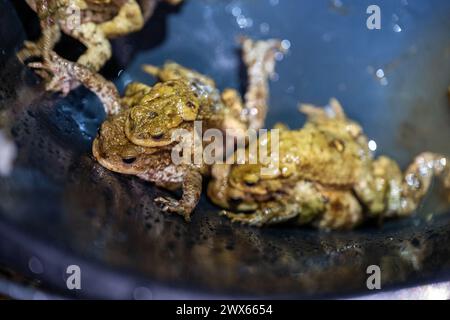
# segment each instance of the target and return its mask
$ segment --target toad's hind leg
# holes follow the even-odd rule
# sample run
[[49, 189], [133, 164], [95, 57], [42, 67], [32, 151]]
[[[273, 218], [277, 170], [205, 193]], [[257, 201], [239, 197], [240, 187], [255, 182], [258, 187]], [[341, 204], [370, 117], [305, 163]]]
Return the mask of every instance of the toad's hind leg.
[[450, 195], [450, 160], [444, 156], [439, 154], [429, 152], [425, 152], [416, 157], [411, 165], [407, 169], [405, 173], [402, 185], [401, 201], [398, 215], [408, 215], [416, 209], [422, 199], [429, 190], [433, 177], [437, 176], [442, 179], [444, 187], [449, 191], [449, 197]]
[[304, 181], [299, 181], [294, 187], [289, 189], [288, 193], [275, 196], [277, 200], [261, 203], [259, 209], [251, 213], [235, 213], [223, 210], [222, 214], [237, 222], [260, 227], [264, 225], [276, 224], [289, 221], [292, 221], [299, 225], [310, 223], [326, 211], [326, 199], [318, 186], [310, 182]]
[[172, 199], [174, 198], [162, 197], [157, 198], [153, 201], [162, 205], [164, 211], [180, 214], [184, 217], [186, 221], [190, 221], [190, 217], [192, 212], [195, 208], [199, 202], [202, 188], [202, 176], [197, 170], [187, 169], [183, 178], [182, 188], [183, 192], [182, 196], [180, 200]]
[[450, 176], [449, 159], [442, 155], [428, 152], [421, 154], [415, 158], [413, 162], [407, 169], [403, 175], [396, 162], [389, 158], [383, 156], [373, 161], [371, 172], [364, 174], [364, 178], [359, 181], [355, 186], [355, 191], [358, 197], [366, 206], [370, 215], [375, 216], [380, 215], [383, 217], [407, 216], [414, 212], [429, 189], [432, 181], [435, 176], [442, 178], [445, 188], [450, 191]]
[[261, 41], [255, 41], [245, 37], [241, 39], [242, 45], [242, 59], [247, 68], [247, 76], [248, 84], [245, 96], [245, 106], [243, 112], [243, 117], [247, 120], [248, 128], [257, 130], [264, 127], [265, 118], [267, 113], [269, 92], [268, 81], [269, 77], [274, 73], [276, 53], [285, 51], [280, 41], [272, 39]]
[[37, 69], [42, 72], [48, 72], [53, 76], [52, 80], [47, 85], [47, 90], [54, 91], [61, 91], [66, 94], [74, 87], [74, 83], [81, 83], [98, 96], [107, 114], [118, 114], [121, 109], [120, 96], [115, 86], [112, 82], [108, 81], [99, 74], [84, 66], [74, 62], [69, 61], [59, 56], [54, 52], [51, 51], [48, 56], [44, 58], [44, 62], [30, 63], [29, 66]]
[[120, 8], [120, 10], [116, 16], [111, 20], [100, 24], [100, 28], [105, 36], [108, 38], [113, 38], [128, 34], [132, 32], [139, 31], [144, 25], [144, 18], [139, 5], [135, 0], [127, 0]]
[[92, 22], [84, 23], [75, 28], [70, 28], [64, 27], [63, 31], [74, 38], [78, 40], [87, 47], [85, 53], [80, 56], [77, 62], [94, 71], [98, 71], [110, 58], [112, 54], [111, 45], [108, 39], [99, 26]]

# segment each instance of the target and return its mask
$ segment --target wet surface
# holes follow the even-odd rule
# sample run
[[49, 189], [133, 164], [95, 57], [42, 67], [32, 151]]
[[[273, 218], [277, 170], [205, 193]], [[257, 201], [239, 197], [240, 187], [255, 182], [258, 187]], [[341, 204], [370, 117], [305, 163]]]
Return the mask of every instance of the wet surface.
[[[2, 48], [12, 48], [21, 40], [16, 38], [1, 44], [2, 60], [0, 95], [2, 99], [0, 110], [6, 110], [11, 123], [10, 131], [19, 150], [14, 170], [9, 178], [0, 178], [0, 264], [9, 264], [42, 280], [46, 286], [66, 294], [64, 272], [69, 264], [80, 264], [85, 278], [83, 290], [75, 294], [85, 297], [135, 297], [137, 288], [146, 289], [151, 297], [186, 297], [195, 294], [283, 295], [288, 296], [335, 295], [366, 291], [366, 267], [375, 263], [382, 268], [382, 287], [397, 286], [447, 276], [450, 269], [450, 249], [442, 243], [449, 243], [450, 233], [448, 211], [437, 184], [415, 216], [404, 220], [386, 222], [382, 229], [372, 224], [351, 232], [323, 233], [312, 229], [284, 227], [257, 229], [235, 225], [216, 214], [220, 210], [203, 197], [190, 225], [177, 217], [163, 215], [151, 200], [166, 192], [138, 179], [112, 173], [99, 166], [90, 155], [90, 146], [104, 115], [95, 97], [85, 90], [78, 90], [66, 98], [42, 94], [36, 79]], [[312, 2], [308, 1], [233, 1], [228, 4], [217, 1], [187, 1], [179, 10], [170, 11], [160, 10], [156, 20], [164, 27], [152, 46], [134, 45], [153, 35], [149, 25], [139, 34], [115, 41], [115, 59], [103, 70], [106, 75], [119, 75], [115, 82], [121, 89], [131, 80], [153, 82], [139, 70], [142, 63], [158, 64], [171, 59], [212, 76], [220, 87], [243, 87], [239, 72], [240, 65], [235, 38], [242, 33], [258, 38], [277, 37], [290, 41], [290, 52], [277, 66], [278, 75], [271, 84], [271, 106], [268, 127], [281, 120], [296, 128], [305, 120], [296, 110], [298, 101], [325, 104], [332, 95], [340, 99], [349, 116], [361, 122], [370, 138], [376, 141], [379, 152], [392, 156], [404, 166], [418, 152], [429, 150], [448, 154], [450, 149], [450, 112], [446, 98], [447, 87], [450, 82], [449, 3], [445, 1], [387, 1], [382, 6], [382, 30], [370, 32], [365, 25], [367, 1]], [[39, 260], [42, 268], [38, 274], [30, 265], [31, 258]], [[5, 9], [1, 12], [15, 23], [13, 13]], [[1, 6], [10, 9], [6, 1], [0, 1]]]

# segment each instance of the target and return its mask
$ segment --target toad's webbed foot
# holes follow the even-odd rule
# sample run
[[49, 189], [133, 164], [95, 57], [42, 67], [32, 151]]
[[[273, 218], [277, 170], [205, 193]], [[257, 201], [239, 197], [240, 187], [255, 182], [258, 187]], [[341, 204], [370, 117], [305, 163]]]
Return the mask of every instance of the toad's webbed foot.
[[180, 215], [184, 217], [186, 221], [190, 221], [190, 213], [186, 212], [184, 207], [181, 203], [181, 201], [168, 197], [159, 197], [154, 199], [154, 202], [161, 206], [162, 207], [162, 211], [166, 212], [175, 213]]
[[171, 198], [161, 197], [155, 199], [155, 201], [163, 206], [163, 211], [171, 212], [183, 215], [186, 221], [190, 221], [190, 217], [192, 212], [195, 208], [199, 202], [202, 188], [202, 178], [201, 173], [192, 168], [186, 168], [185, 173], [183, 179], [182, 188], [183, 192], [182, 196], [180, 200], [176, 200]]
[[67, 72], [64, 63], [58, 63], [60, 62], [53, 54], [49, 54], [47, 58], [44, 58], [44, 62], [32, 62], [28, 64], [29, 67], [35, 69], [35, 72], [45, 80], [46, 84], [46, 91], [59, 92], [64, 96], [65, 96], [73, 89], [79, 86], [80, 83]]
[[44, 58], [44, 62], [29, 63], [30, 67], [38, 69], [40, 73], [47, 73], [51, 80], [47, 84], [47, 90], [52, 91], [59, 91], [65, 95], [69, 93], [71, 89], [77, 86], [81, 83], [96, 94], [101, 101], [106, 113], [109, 114], [116, 114], [121, 110], [120, 97], [115, 85], [111, 82], [106, 80], [99, 74], [84, 66], [74, 62], [69, 61], [59, 56], [51, 50], [48, 55]]

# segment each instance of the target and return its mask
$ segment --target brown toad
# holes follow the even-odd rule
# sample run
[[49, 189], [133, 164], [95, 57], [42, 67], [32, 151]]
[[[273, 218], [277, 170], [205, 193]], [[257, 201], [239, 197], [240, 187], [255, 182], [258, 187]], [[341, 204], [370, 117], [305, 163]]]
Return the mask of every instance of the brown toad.
[[65, 60], [51, 51], [44, 63], [33, 63], [32, 67], [48, 70], [55, 75], [55, 81], [78, 81], [97, 94], [109, 115], [93, 144], [93, 153], [98, 162], [110, 170], [121, 173], [134, 175], [170, 190], [182, 188], [183, 194], [180, 201], [170, 198], [159, 198], [155, 200], [164, 205], [164, 210], [181, 214], [188, 220], [199, 199], [202, 186], [202, 176], [209, 170], [204, 164], [174, 163], [171, 153], [178, 142], [172, 139], [172, 133], [179, 129], [187, 130], [192, 136], [197, 133], [194, 129], [194, 120], [202, 121], [204, 128], [231, 129], [242, 129], [259, 126], [263, 123], [267, 108], [268, 88], [268, 78], [273, 71], [276, 51], [281, 50], [281, 42], [276, 40], [258, 41], [243, 38], [243, 59], [249, 69], [249, 87], [243, 104], [236, 90], [228, 89], [221, 94], [212, 79], [174, 63], [167, 63], [161, 68], [146, 66], [146, 70], [158, 76], [161, 81], [152, 87], [141, 83], [131, 83], [126, 89], [125, 95], [121, 99], [113, 84], [84, 66]]
[[[329, 107], [325, 109], [303, 104], [300, 110], [309, 116], [306, 124], [300, 130], [290, 130], [279, 126], [278, 162], [269, 164], [258, 162], [254, 164], [215, 165], [212, 170], [212, 179], [208, 188], [208, 194], [212, 201], [226, 209], [223, 214], [235, 221], [256, 226], [260, 226], [288, 221], [303, 224], [311, 223], [319, 228], [328, 229], [351, 229], [370, 216], [387, 217], [411, 215], [429, 188], [433, 175], [443, 176], [445, 186], [450, 189], [450, 172], [448, 158], [438, 154], [426, 153], [420, 154], [403, 174], [394, 160], [384, 156], [374, 159], [368, 147], [368, 141], [360, 126], [347, 118], [337, 100], [332, 99]], [[267, 169], [263, 174], [261, 168]], [[273, 134], [266, 139], [272, 139]]]
[[[35, 57], [42, 57], [52, 50], [61, 37], [61, 31], [79, 41], [86, 46], [86, 51], [78, 58], [78, 63], [83, 65], [95, 71], [99, 70], [111, 56], [111, 47], [109, 39], [119, 37], [142, 29], [145, 19], [149, 18], [158, 2], [165, 1], [175, 5], [182, 0], [143, 0], [139, 1], [133, 0], [26, 0], [30, 7], [37, 13], [40, 20], [42, 35], [36, 42], [25, 40], [24, 47], [18, 54], [19, 59], [23, 61]], [[65, 94], [78, 84], [74, 82], [69, 86], [60, 87], [55, 81], [52, 86], [47, 86], [47, 90], [61, 91]], [[52, 76], [41, 72], [40, 75], [47, 79]]]

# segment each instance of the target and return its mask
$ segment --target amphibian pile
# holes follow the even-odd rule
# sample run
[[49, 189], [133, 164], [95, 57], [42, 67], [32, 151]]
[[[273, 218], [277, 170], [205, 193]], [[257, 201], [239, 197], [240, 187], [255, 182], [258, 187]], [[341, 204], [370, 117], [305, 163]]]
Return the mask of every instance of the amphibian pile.
[[[450, 160], [442, 155], [431, 153], [419, 154], [403, 174], [395, 161], [385, 156], [374, 158], [368, 147], [368, 140], [357, 123], [347, 118], [338, 100], [332, 99], [328, 108], [321, 108], [305, 104], [300, 109], [309, 117], [303, 128], [293, 131], [279, 125], [279, 161], [275, 164], [252, 163], [229, 165], [217, 165], [213, 167], [212, 178], [208, 188], [208, 194], [214, 203], [226, 209], [223, 214], [234, 221], [255, 226], [269, 225], [288, 221], [299, 224], [311, 224], [322, 229], [349, 229], [353, 228], [369, 217], [402, 217], [410, 215], [416, 208], [429, 188], [433, 176], [437, 175], [443, 178], [444, 186], [450, 191]], [[262, 168], [266, 169], [262, 175]]]
[[242, 39], [243, 59], [248, 69], [248, 89], [243, 102], [236, 90], [226, 89], [222, 93], [217, 89], [213, 80], [206, 76], [169, 61], [161, 68], [145, 66], [145, 70], [158, 77], [160, 81], [152, 87], [142, 83], [131, 83], [127, 88], [122, 99], [113, 84], [83, 65], [68, 61], [51, 51], [43, 63], [32, 63], [31, 67], [49, 72], [54, 76], [53, 81], [61, 83], [80, 82], [95, 93], [100, 98], [109, 117], [103, 124], [93, 144], [93, 154], [97, 161], [106, 168], [119, 173], [135, 175], [169, 190], [183, 189], [181, 200], [165, 197], [154, 199], [163, 206], [163, 210], [180, 214], [188, 220], [199, 200], [202, 188], [202, 176], [209, 172], [209, 168], [203, 164], [175, 164], [172, 160], [172, 149], [177, 141], [172, 141], [172, 132], [179, 129], [184, 129], [194, 135], [194, 121], [201, 120], [204, 128], [233, 129], [258, 128], [263, 124], [267, 108], [268, 90], [268, 79], [274, 70], [276, 51], [282, 51], [281, 42], [277, 40], [255, 41], [246, 38]]

